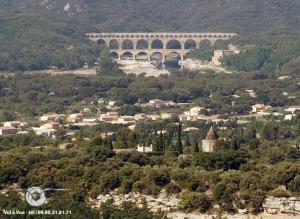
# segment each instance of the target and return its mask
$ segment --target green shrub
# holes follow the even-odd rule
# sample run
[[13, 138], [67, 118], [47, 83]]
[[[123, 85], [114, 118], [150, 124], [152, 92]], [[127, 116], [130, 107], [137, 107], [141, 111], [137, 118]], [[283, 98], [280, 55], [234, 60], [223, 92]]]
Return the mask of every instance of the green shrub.
[[194, 192], [190, 193], [186, 193], [182, 196], [179, 204], [179, 208], [183, 210], [188, 211], [198, 210], [203, 213], [210, 209], [212, 206], [212, 204], [210, 200], [206, 194], [202, 193], [197, 193]]
[[166, 188], [167, 195], [168, 194], [177, 194], [181, 192], [181, 188], [177, 185], [173, 183], [169, 183]]
[[276, 190], [272, 190], [269, 194], [272, 196], [281, 198], [279, 197], [285, 197], [287, 198], [291, 196], [290, 192], [286, 190], [282, 189], [274, 189]]
[[130, 193], [132, 189], [133, 185], [133, 182], [129, 180], [123, 180], [119, 189], [119, 193], [120, 192], [124, 194]]
[[90, 191], [90, 195], [92, 199], [93, 199], [97, 198], [100, 193], [101, 195], [101, 187], [97, 185], [98, 186], [94, 186]]
[[100, 182], [101, 190], [104, 191], [112, 190], [116, 188], [120, 185], [120, 182], [119, 177], [117, 173], [111, 172], [112, 173], [107, 173], [101, 176]]
[[258, 189], [259, 190], [252, 191], [250, 195], [250, 199], [249, 208], [250, 208], [252, 213], [256, 214], [263, 211], [263, 207], [262, 206], [265, 200], [265, 192], [262, 191]]
[[299, 175], [295, 177], [288, 185], [288, 189], [292, 192], [298, 194], [300, 194], [300, 177]]
[[205, 182], [204, 182], [200, 179], [198, 179], [194, 177], [189, 177], [187, 180], [186, 184], [187, 188], [191, 191], [204, 192], [206, 191], [206, 187]]
[[133, 183], [132, 190], [133, 192], [144, 193], [145, 189], [147, 188], [147, 184], [143, 181], [135, 181], [137, 182]]
[[149, 180], [155, 184], [155, 185], [162, 186], [166, 185], [171, 182], [171, 178], [167, 170], [157, 169], [151, 169], [149, 172], [148, 176]]

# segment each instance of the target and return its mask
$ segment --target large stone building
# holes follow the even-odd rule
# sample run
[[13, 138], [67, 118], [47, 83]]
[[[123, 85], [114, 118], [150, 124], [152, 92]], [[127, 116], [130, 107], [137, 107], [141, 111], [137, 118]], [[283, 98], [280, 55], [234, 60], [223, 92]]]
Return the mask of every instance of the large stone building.
[[221, 60], [224, 56], [234, 54], [239, 54], [240, 52], [240, 50], [235, 46], [230, 44], [228, 49], [226, 50], [215, 50], [214, 52], [214, 56], [212, 58], [212, 64], [216, 66], [221, 66], [222, 64]]
[[218, 140], [218, 136], [216, 132], [214, 131], [212, 127], [211, 127], [208, 133], [207, 134], [206, 138], [202, 141], [202, 151], [208, 153], [210, 153], [214, 151], [214, 147], [217, 140]]

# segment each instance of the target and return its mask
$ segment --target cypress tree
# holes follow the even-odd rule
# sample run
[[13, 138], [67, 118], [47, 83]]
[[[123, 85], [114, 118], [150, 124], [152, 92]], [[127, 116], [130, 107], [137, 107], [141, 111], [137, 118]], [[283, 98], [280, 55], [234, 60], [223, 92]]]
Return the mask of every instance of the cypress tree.
[[199, 153], [200, 152], [198, 142], [196, 138], [195, 141], [195, 142], [193, 146], [193, 152], [195, 153]]
[[190, 147], [191, 145], [189, 137], [189, 135], [186, 136], [185, 147]]
[[172, 143], [172, 137], [171, 133], [168, 133], [167, 138], [166, 147], [170, 147]]
[[155, 145], [156, 151], [160, 151], [160, 145], [159, 138], [157, 135], [155, 138]]
[[150, 135], [150, 137], [149, 137], [146, 145], [149, 147], [150, 145], [151, 147], [152, 141], [152, 137], [154, 136]]
[[158, 144], [159, 148], [159, 151], [164, 151], [165, 146], [164, 143], [164, 136], [162, 132], [162, 129], [159, 136], [159, 146]]
[[181, 139], [182, 125], [183, 124], [179, 123], [178, 130], [178, 134], [177, 138], [178, 136], [177, 143], [177, 153], [178, 151], [181, 155], [183, 152], [182, 141]]
[[112, 139], [110, 139], [109, 142], [109, 146], [111, 150], [113, 150], [113, 146]]

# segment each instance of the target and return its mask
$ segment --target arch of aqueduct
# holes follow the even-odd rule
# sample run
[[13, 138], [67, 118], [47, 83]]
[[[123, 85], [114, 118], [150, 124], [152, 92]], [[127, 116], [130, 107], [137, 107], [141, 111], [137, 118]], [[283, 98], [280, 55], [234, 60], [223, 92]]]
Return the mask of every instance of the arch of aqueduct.
[[159, 60], [164, 63], [169, 55], [177, 56], [181, 61], [185, 59], [186, 55], [193, 49], [200, 48], [205, 45], [214, 45], [217, 40], [227, 40], [238, 34], [234, 33], [87, 33], [86, 37], [90, 40], [97, 42], [100, 44], [105, 44], [110, 50], [110, 56], [118, 60], [123, 59], [139, 60], [144, 61]]

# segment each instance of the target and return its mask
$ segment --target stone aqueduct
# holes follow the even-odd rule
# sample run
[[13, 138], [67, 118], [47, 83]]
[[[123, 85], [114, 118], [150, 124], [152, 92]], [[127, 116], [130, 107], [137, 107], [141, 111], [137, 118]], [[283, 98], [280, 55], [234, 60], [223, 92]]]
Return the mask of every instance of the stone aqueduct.
[[238, 34], [234, 33], [87, 33], [86, 37], [90, 40], [106, 45], [110, 50], [110, 56], [116, 59], [136, 60], [143, 61], [160, 61], [164, 63], [169, 56], [175, 56], [182, 61], [191, 50], [208, 45], [214, 45], [219, 40], [227, 40]]

